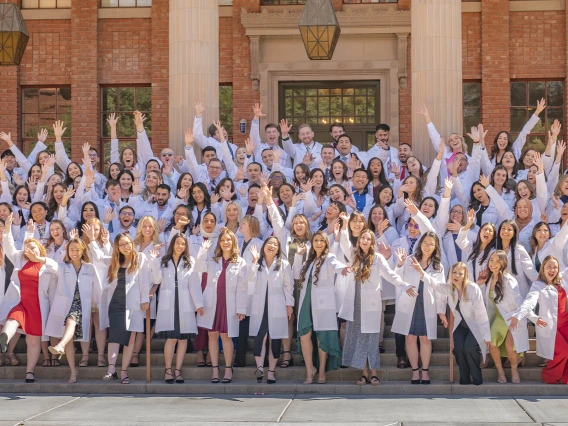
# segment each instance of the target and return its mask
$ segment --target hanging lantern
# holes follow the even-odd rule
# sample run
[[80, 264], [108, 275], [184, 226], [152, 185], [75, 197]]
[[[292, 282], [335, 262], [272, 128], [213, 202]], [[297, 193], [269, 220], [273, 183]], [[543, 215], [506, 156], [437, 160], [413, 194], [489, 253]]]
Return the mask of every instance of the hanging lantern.
[[9, 3], [0, 4], [0, 65], [19, 65], [24, 54], [29, 38], [29, 34], [20, 10], [17, 5]]
[[312, 60], [329, 60], [331, 59], [341, 31], [332, 5], [331, 0], [307, 0], [300, 22], [299, 28], [308, 57]]

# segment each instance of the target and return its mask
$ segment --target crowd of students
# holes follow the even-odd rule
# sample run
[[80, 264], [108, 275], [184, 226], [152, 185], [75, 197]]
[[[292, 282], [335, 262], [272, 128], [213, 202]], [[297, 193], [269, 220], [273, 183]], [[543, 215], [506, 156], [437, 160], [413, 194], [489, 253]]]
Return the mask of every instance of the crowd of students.
[[[286, 120], [260, 128], [263, 108], [255, 104], [250, 137], [243, 148], [230, 143], [220, 122], [213, 123], [203, 134], [203, 105], [196, 102], [194, 127], [186, 131], [183, 157], [166, 147], [156, 156], [144, 129], [145, 115], [135, 111], [136, 147], [120, 150], [116, 129], [119, 116], [109, 116], [111, 163], [105, 176], [99, 151], [84, 143], [82, 164], [70, 160], [63, 145], [64, 122], [53, 124], [55, 155], [46, 148], [47, 131], [42, 129], [32, 153], [26, 158], [5, 132], [0, 137], [8, 146], [0, 160], [0, 231], [2, 235], [0, 270], [4, 283], [0, 293], [0, 348], [7, 366], [20, 363], [13, 352], [21, 332], [25, 334], [27, 353], [26, 382], [35, 382], [34, 370], [42, 352], [44, 366], [57, 366], [62, 355], [67, 356], [71, 383], [78, 381], [74, 342], [80, 342], [82, 354], [79, 367], [88, 365], [90, 341], [95, 338], [99, 367], [109, 368], [102, 379], [129, 383], [128, 367], [138, 365], [145, 332], [165, 339], [165, 383], [183, 383], [183, 360], [189, 344], [198, 352], [198, 367], [211, 367], [211, 383], [231, 383], [235, 366], [245, 366], [248, 339], [252, 336], [257, 380], [275, 384], [277, 368], [293, 367], [292, 340], [295, 336], [305, 367], [306, 383], [326, 383], [326, 372], [345, 366], [363, 371], [357, 385], [379, 385], [380, 355], [383, 351], [384, 311], [388, 304], [396, 305], [393, 324], [398, 368], [412, 367], [411, 384], [430, 384], [429, 363], [439, 321], [448, 327], [447, 308], [454, 314], [453, 339], [461, 384], [481, 384], [487, 351], [496, 366], [499, 384], [507, 382], [503, 361], [511, 368], [511, 382], [520, 383], [519, 369], [529, 348], [528, 320], [536, 324], [537, 354], [544, 359], [541, 379], [547, 383], [568, 383], [568, 272], [568, 177], [561, 168], [565, 144], [559, 140], [560, 122], [553, 122], [543, 154], [524, 146], [546, 105], [543, 99], [515, 140], [507, 130], [498, 131], [491, 147], [486, 149], [486, 131], [481, 124], [467, 133], [474, 143], [470, 150], [461, 134], [439, 135], [424, 105], [419, 108], [437, 156], [431, 164], [423, 164], [408, 144], [390, 145], [388, 124], [376, 125], [376, 144], [367, 151], [358, 150], [340, 122], [329, 128], [334, 143], [321, 146], [308, 124], [297, 126], [298, 143], [290, 140], [291, 124]], [[152, 330], [145, 330], [146, 311], [151, 310]], [[225, 365], [221, 377], [220, 344]], [[121, 345], [123, 349], [120, 366], [116, 364]]]

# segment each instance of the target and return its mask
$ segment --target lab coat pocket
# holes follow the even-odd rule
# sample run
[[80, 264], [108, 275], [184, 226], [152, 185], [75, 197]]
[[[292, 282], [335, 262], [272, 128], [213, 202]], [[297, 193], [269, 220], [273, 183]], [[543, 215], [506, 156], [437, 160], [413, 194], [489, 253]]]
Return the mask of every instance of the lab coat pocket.
[[158, 304], [158, 311], [170, 310], [171, 306], [171, 290], [161, 289]]
[[269, 296], [269, 312], [270, 316], [274, 317], [281, 318], [287, 317], [286, 308], [286, 302], [284, 296], [281, 294], [277, 294], [275, 295]]
[[336, 309], [335, 295], [335, 291], [333, 287], [323, 288], [318, 288], [312, 287], [312, 298], [314, 298], [315, 305], [317, 310], [323, 310]]
[[191, 312], [195, 312], [195, 309], [192, 309], [190, 296], [189, 291], [185, 290], [182, 290], [178, 289], [178, 296], [179, 310], [182, 312], [186, 313]]
[[212, 287], [213, 286], [208, 286], [203, 293], [203, 299], [204, 307], [208, 307], [209, 308], [213, 307], [214, 299], [214, 294], [213, 292], [217, 290]]

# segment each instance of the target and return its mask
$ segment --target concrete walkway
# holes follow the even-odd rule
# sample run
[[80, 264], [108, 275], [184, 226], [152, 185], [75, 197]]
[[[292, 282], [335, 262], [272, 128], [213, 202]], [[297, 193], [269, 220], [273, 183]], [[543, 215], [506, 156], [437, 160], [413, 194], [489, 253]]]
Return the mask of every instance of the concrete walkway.
[[525, 397], [521, 398], [503, 397], [436, 397], [412, 396], [405, 397], [323, 396], [314, 397], [260, 396], [251, 397], [209, 396], [197, 397], [129, 395], [62, 395], [0, 394], [0, 426], [31, 425], [85, 426], [146, 425], [160, 426], [181, 424], [188, 425], [224, 426], [294, 424], [326, 425], [363, 424], [377, 426], [409, 426], [429, 424], [439, 426], [461, 425], [556, 426], [568, 426], [568, 397]]

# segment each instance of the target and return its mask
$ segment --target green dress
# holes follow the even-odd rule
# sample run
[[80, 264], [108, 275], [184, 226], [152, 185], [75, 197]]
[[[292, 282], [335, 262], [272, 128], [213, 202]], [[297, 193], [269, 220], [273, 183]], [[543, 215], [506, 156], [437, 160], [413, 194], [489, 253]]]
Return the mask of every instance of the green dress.
[[[313, 353], [313, 362], [315, 367], [319, 370], [319, 364], [318, 341], [321, 349], [328, 354], [326, 365], [326, 371], [330, 371], [339, 369], [341, 362], [341, 349], [339, 336], [337, 330], [330, 330], [328, 331], [318, 331], [312, 333]], [[311, 300], [312, 278], [311, 273], [308, 281], [304, 299], [300, 308], [299, 321], [297, 336], [297, 345], [301, 352], [301, 344], [300, 337], [307, 334], [313, 330], [313, 324]]]
[[[489, 303], [491, 303], [496, 313], [495, 317], [491, 325], [490, 331], [491, 333], [491, 341], [494, 346], [500, 348], [502, 357], [507, 357], [507, 354], [505, 344], [506, 337], [509, 330], [506, 322], [500, 312], [494, 300], [494, 291], [490, 289], [489, 294]], [[524, 354], [519, 354], [519, 356], [524, 356]], [[516, 351], [515, 347], [512, 348]]]

